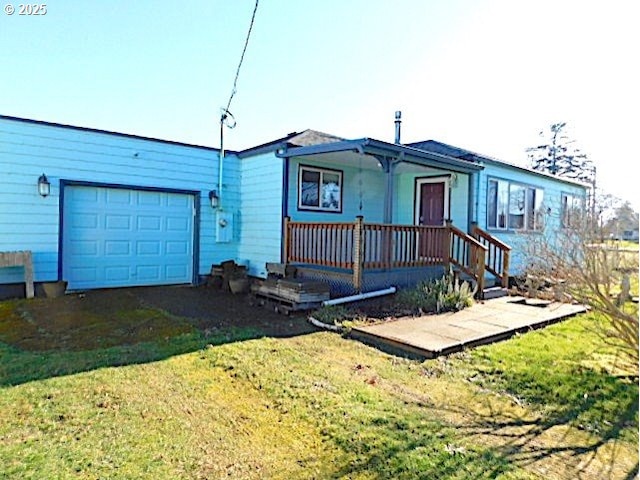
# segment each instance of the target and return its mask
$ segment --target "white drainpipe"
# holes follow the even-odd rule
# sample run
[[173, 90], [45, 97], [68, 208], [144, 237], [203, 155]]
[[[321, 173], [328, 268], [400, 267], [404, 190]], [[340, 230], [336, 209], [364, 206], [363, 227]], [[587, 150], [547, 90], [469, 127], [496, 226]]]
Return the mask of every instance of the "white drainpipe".
[[364, 293], [358, 294], [346, 297], [338, 298], [330, 300], [323, 301], [322, 304], [324, 306], [337, 305], [366, 299], [381, 296], [395, 293], [397, 291], [396, 287], [388, 287], [390, 288]]

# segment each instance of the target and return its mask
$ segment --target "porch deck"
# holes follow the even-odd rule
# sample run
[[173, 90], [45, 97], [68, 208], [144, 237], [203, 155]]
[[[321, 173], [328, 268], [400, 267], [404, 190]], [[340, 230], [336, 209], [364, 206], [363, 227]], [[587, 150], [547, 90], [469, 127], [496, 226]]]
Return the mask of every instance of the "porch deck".
[[391, 353], [405, 355], [416, 358], [427, 359], [456, 352], [466, 348], [495, 342], [507, 339], [517, 333], [539, 328], [558, 322], [586, 311], [585, 306], [557, 303], [552, 303], [545, 306], [534, 306], [523, 303], [524, 297], [504, 297], [475, 304], [469, 308], [458, 312], [401, 319], [375, 325], [353, 328], [350, 336]]
[[478, 295], [481, 299], [484, 291], [485, 275], [493, 275], [502, 287], [507, 287], [509, 272], [509, 257], [511, 248], [475, 226], [471, 234], [466, 233], [447, 221], [441, 226], [403, 225], [366, 223], [360, 215], [354, 222], [293, 222], [287, 217], [285, 223], [284, 259], [286, 264], [294, 265], [312, 278], [335, 284], [350, 284], [355, 293], [390, 286], [404, 287], [417, 284], [421, 280], [440, 276], [451, 267], [457, 272], [469, 276], [477, 286]]

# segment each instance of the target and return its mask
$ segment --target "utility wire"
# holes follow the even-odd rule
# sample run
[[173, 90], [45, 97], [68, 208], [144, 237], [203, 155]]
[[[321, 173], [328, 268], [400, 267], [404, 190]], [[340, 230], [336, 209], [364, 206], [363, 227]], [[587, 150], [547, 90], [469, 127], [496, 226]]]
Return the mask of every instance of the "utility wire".
[[[222, 211], [223, 183], [223, 169], [225, 153], [224, 144], [224, 128], [225, 124], [229, 128], [233, 128], [237, 125], [234, 117], [229, 110], [232, 100], [236, 93], [237, 89], [237, 84], [241, 68], [248, 45], [255, 19], [258, 6], [259, 0], [256, 0], [249, 27], [242, 52], [236, 72], [231, 93], [226, 108], [222, 109], [220, 120], [220, 147], [218, 173], [218, 182], [217, 191], [211, 191], [218, 196], [218, 202], [217, 207], [218, 211]], [[231, 117], [233, 123], [229, 123], [228, 118]]]
[[[221, 122], [225, 121], [229, 114], [233, 118], [229, 110], [232, 100], [235, 95], [237, 91], [237, 84], [241, 68], [248, 45], [250, 37], [253, 27], [255, 21], [256, 13], [258, 8], [259, 0], [256, 0], [250, 23], [249, 27], [242, 52], [238, 66], [236, 72], [230, 97], [227, 104], [226, 108], [222, 112]], [[235, 120], [234, 125], [235, 127]]]

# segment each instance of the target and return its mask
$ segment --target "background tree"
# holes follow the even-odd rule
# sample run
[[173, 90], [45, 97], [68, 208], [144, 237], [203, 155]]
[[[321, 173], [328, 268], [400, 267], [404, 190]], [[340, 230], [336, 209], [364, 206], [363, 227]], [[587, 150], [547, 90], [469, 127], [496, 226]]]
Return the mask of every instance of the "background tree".
[[589, 213], [588, 226], [593, 229], [598, 228], [598, 223], [601, 218], [596, 210], [600, 201], [596, 186], [596, 167], [588, 157], [576, 147], [575, 140], [570, 139], [566, 132], [567, 128], [566, 122], [553, 123], [547, 131], [543, 130], [539, 132], [540, 142], [537, 146], [526, 148], [530, 165], [533, 170], [544, 172], [557, 176], [584, 182], [589, 186], [587, 204]]
[[628, 231], [638, 229], [639, 225], [639, 216], [637, 211], [636, 213], [629, 201], [624, 201], [616, 207], [611, 216], [606, 222], [605, 227], [606, 232], [615, 238], [621, 238], [624, 231]]
[[531, 167], [535, 170], [545, 172], [562, 177], [581, 181], [593, 186], [595, 185], [595, 168], [592, 162], [575, 145], [575, 140], [571, 140], [566, 133], [566, 121], [550, 125], [549, 131], [542, 130], [539, 134], [541, 140], [538, 145], [526, 149]]

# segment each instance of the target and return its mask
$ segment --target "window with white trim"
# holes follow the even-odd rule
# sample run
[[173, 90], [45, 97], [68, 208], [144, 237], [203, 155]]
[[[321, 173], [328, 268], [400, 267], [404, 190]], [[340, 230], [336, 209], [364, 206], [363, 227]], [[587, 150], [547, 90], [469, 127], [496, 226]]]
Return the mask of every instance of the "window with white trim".
[[561, 196], [561, 220], [563, 228], [574, 228], [578, 226], [583, 214], [584, 199], [582, 197], [570, 194], [563, 193]]
[[541, 231], [544, 227], [544, 213], [543, 206], [544, 190], [504, 180], [490, 179], [488, 183], [487, 198], [487, 228], [499, 230], [518, 230]]
[[342, 171], [322, 168], [303, 166], [299, 166], [298, 195], [298, 209], [340, 213], [342, 210]]

